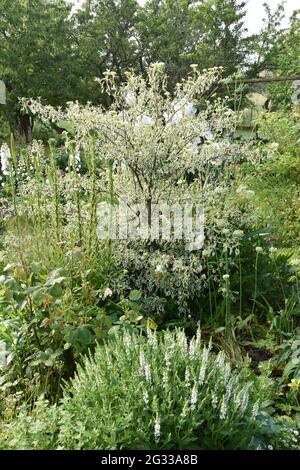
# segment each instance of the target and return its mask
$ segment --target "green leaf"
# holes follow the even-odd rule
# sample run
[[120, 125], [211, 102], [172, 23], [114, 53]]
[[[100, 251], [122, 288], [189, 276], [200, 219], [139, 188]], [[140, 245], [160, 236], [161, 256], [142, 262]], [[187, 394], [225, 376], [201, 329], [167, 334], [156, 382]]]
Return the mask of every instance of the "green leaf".
[[40, 288], [33, 293], [32, 298], [34, 302], [34, 303], [38, 304], [42, 304], [41, 303], [44, 297], [45, 292], [43, 288]]
[[50, 358], [44, 362], [45, 366], [50, 367], [52, 367], [54, 363], [52, 358]]
[[130, 293], [129, 298], [131, 301], [135, 301], [135, 302], [141, 299], [141, 295], [142, 296], [140, 291], [136, 290], [132, 290]]
[[41, 364], [45, 364], [46, 361], [48, 361], [49, 357], [45, 352], [41, 351], [37, 354], [36, 360], [32, 362], [32, 365], [35, 366]]
[[214, 331], [215, 333], [219, 333], [225, 331], [225, 327], [218, 327], [220, 328], [216, 328]]
[[31, 265], [31, 268], [32, 272], [37, 273], [39, 273], [41, 271], [42, 267], [41, 263], [35, 262], [34, 261]]
[[17, 283], [15, 279], [11, 277], [5, 280], [4, 285], [7, 289], [14, 291], [17, 289]]
[[286, 366], [283, 372], [283, 377], [288, 377], [294, 370], [298, 368], [300, 369], [300, 358], [294, 358], [296, 359], [292, 359]]
[[134, 321], [137, 323], [141, 321], [142, 319], [143, 321], [143, 316], [141, 315], [137, 317]]
[[115, 325], [109, 330], [108, 334], [111, 335], [113, 335], [117, 333], [119, 333], [121, 327], [119, 326], [121, 325]]
[[4, 272], [7, 272], [16, 267], [16, 264], [14, 263], [10, 263], [6, 265], [3, 269]]
[[63, 269], [56, 269], [51, 272], [45, 284], [45, 286], [52, 286], [56, 284], [61, 284], [66, 280], [65, 273]]
[[64, 129], [70, 133], [73, 134], [75, 133], [75, 128], [71, 121], [62, 120], [60, 122], [59, 120], [57, 124], [60, 128]]
[[94, 341], [94, 336], [87, 327], [83, 326], [78, 328], [76, 334], [78, 341], [84, 345], [89, 345], [93, 343]]
[[105, 323], [105, 325], [109, 330], [112, 326], [113, 322], [111, 317], [110, 316], [106, 316], [104, 321]]
[[63, 292], [63, 290], [60, 284], [55, 284], [49, 288], [48, 291], [49, 295], [50, 295], [55, 298], [58, 298], [62, 296]]

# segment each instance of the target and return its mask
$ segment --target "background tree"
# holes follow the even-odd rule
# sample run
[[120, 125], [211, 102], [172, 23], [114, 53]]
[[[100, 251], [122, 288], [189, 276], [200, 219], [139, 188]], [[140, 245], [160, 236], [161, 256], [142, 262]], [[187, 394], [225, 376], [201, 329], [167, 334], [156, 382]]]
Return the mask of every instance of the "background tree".
[[139, 12], [137, 27], [137, 38], [139, 50], [139, 63], [143, 74], [144, 68], [155, 62], [164, 62], [169, 76], [172, 79], [170, 83], [174, 83], [186, 73], [189, 68], [186, 63], [187, 53], [190, 53], [193, 48], [193, 34], [192, 17], [195, 7], [195, 0], [148, 0], [143, 8]]
[[[294, 12], [290, 20], [290, 26], [280, 37], [278, 48], [278, 52], [274, 58], [274, 62], [277, 73], [284, 76], [295, 75], [300, 75], [300, 10]], [[288, 108], [292, 105], [296, 98], [299, 100], [299, 93], [297, 95], [296, 87], [290, 82], [285, 82], [283, 83], [273, 84], [269, 87], [269, 91], [272, 96], [272, 109], [280, 107]], [[297, 88], [299, 92], [299, 85]]]
[[85, 71], [86, 75], [99, 78], [103, 76], [104, 71], [109, 68], [116, 72], [120, 81], [125, 79], [124, 72], [135, 65], [137, 58], [137, 48], [135, 30], [135, 26], [137, 19], [138, 4], [136, 0], [87, 0], [75, 16], [75, 26], [76, 40], [81, 66]]
[[201, 69], [217, 66], [222, 66], [226, 75], [234, 72], [243, 61], [245, 53], [245, 45], [244, 34], [246, 30], [244, 20], [246, 12], [245, 8], [246, 2], [237, 0], [149, 0], [141, 11], [139, 17], [139, 21], [137, 25], [140, 48], [139, 52], [142, 58], [141, 63], [145, 62], [149, 64], [156, 61], [162, 61], [166, 64], [168, 72], [175, 82], [187, 74], [190, 64], [197, 63]]
[[200, 3], [196, 8], [195, 15], [193, 15], [193, 25], [194, 37], [193, 41], [195, 45], [194, 60], [203, 68], [219, 66], [223, 67], [225, 76], [236, 72], [239, 67], [243, 66], [247, 54], [246, 43], [245, 39], [247, 30], [245, 26], [246, 6], [246, 2], [238, 0], [207, 0]]
[[[49, 104], [64, 107], [68, 101], [76, 100], [109, 106], [108, 98], [101, 91], [95, 79], [101, 79], [106, 69], [114, 70], [120, 83], [125, 81], [125, 72], [130, 69], [146, 76], [145, 70], [153, 62], [164, 62], [169, 78], [169, 90], [173, 91], [174, 84], [186, 76], [192, 63], [196, 63], [200, 70], [222, 65], [224, 77], [241, 72], [247, 77], [255, 77], [262, 71], [271, 70], [277, 73], [297, 73], [299, 52], [299, 21], [295, 15], [290, 29], [285, 31], [281, 26], [284, 10], [282, 3], [274, 12], [265, 4], [266, 16], [261, 30], [257, 35], [248, 36], [245, 24], [246, 0], [148, 0], [143, 7], [135, 0], [86, 0], [78, 11], [72, 13], [72, 4], [66, 0], [20, 0], [16, 2], [0, 0], [0, 78], [5, 81], [7, 89], [7, 105], [0, 108], [0, 122], [5, 117], [12, 129], [21, 128], [28, 138], [33, 122], [29, 115], [21, 113], [18, 98], [26, 96], [35, 98], [40, 97]], [[291, 90], [288, 86], [282, 85], [271, 90]]]
[[248, 75], [255, 77], [261, 72], [267, 70], [275, 70], [277, 66], [277, 58], [280, 51], [281, 40], [284, 30], [281, 25], [284, 17], [284, 2], [281, 2], [274, 11], [270, 7], [267, 3], [264, 3], [265, 12], [265, 16], [263, 20], [263, 25], [261, 29], [257, 34], [251, 36], [247, 38], [248, 55], [248, 61], [247, 65]]
[[21, 0], [15, 3], [8, 0], [0, 0], [0, 74], [7, 86], [7, 107], [1, 107], [12, 127], [20, 126], [27, 137], [32, 123], [28, 115], [21, 113], [18, 98], [24, 96], [42, 97], [46, 102], [57, 105], [62, 104], [69, 100], [78, 98], [77, 92], [78, 86], [78, 77], [74, 55], [72, 23], [70, 16], [71, 7], [62, 0]]

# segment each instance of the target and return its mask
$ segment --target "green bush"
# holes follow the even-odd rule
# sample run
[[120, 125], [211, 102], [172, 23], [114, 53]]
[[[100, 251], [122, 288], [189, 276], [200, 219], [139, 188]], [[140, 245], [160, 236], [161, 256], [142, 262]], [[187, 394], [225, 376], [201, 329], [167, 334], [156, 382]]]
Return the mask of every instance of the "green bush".
[[54, 405], [50, 406], [47, 400], [40, 398], [36, 403], [36, 405], [32, 413], [29, 413], [25, 403], [22, 405], [17, 418], [7, 425], [2, 428], [0, 435], [0, 450], [28, 450], [35, 449], [46, 450], [53, 449], [55, 446], [58, 421], [57, 407]]
[[189, 449], [299, 449], [299, 430], [296, 422], [287, 416], [279, 417], [270, 415], [276, 392], [274, 380], [269, 377], [269, 367], [261, 367], [259, 376], [255, 377], [250, 370], [247, 363], [238, 371], [231, 368], [222, 351], [217, 355], [212, 352], [210, 347], [202, 344], [199, 330], [193, 339], [189, 341], [183, 330], [174, 332], [148, 333], [148, 338], [134, 334], [112, 335], [111, 340], [103, 346], [98, 346], [94, 357], [86, 358], [83, 366], [78, 366], [78, 373], [72, 382], [65, 386], [64, 396], [59, 405], [50, 406], [49, 402], [41, 397], [33, 409], [23, 404], [14, 419], [7, 424], [2, 424], [0, 436], [0, 449], [50, 449], [85, 450], [144, 449], [148, 450]]
[[242, 172], [244, 180], [255, 191], [255, 196], [253, 200], [255, 204], [256, 224], [260, 227], [268, 227], [272, 228], [272, 235], [275, 243], [287, 247], [292, 247], [299, 244], [300, 222], [300, 193], [299, 189], [300, 179], [299, 156], [290, 154], [280, 155], [278, 152], [275, 157], [269, 159], [257, 166], [246, 165], [242, 167]]
[[222, 352], [216, 356], [205, 346], [201, 343], [199, 330], [196, 337], [189, 342], [183, 331], [158, 334], [149, 333], [148, 340], [141, 336], [133, 336], [126, 334], [115, 338], [104, 346], [98, 347], [94, 358], [88, 358], [71, 385], [66, 388], [60, 411], [60, 429], [58, 441], [60, 447], [66, 449], [244, 449], [249, 448], [257, 426], [258, 402], [250, 382], [242, 376], [244, 371], [239, 373], [232, 371]]
[[299, 158], [299, 142], [300, 118], [299, 107], [295, 106], [290, 112], [281, 111], [262, 114], [260, 118], [257, 121], [259, 128], [260, 136], [268, 138], [272, 142], [278, 144], [278, 151], [282, 154], [288, 154]]
[[[88, 279], [73, 260], [73, 272], [66, 263], [64, 269], [56, 269], [49, 271], [45, 265], [33, 262], [26, 270], [19, 264], [9, 263], [6, 267], [0, 257], [0, 392], [6, 397], [10, 394], [22, 393], [24, 401], [32, 403], [42, 394], [52, 403], [57, 401], [61, 394], [61, 382], [73, 376], [76, 368], [76, 362], [81, 362], [81, 357], [94, 349], [96, 344], [104, 340], [111, 328], [145, 328], [147, 321], [147, 312], [143, 306], [140, 292], [136, 290], [129, 293], [129, 298], [123, 298], [118, 304], [113, 301], [113, 290], [104, 287], [100, 289], [100, 280], [97, 291], [92, 284], [96, 283], [90, 274]], [[109, 274], [106, 270], [107, 282]], [[79, 271], [76, 277], [76, 267]], [[100, 268], [97, 275], [101, 275]]]

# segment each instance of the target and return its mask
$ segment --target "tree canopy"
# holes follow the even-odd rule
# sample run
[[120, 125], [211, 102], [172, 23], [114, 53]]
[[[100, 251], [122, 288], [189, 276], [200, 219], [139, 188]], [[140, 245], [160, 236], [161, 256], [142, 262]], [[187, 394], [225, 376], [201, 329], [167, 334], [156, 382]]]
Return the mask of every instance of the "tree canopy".
[[117, 75], [119, 82], [124, 82], [127, 69], [144, 74], [147, 67], [153, 62], [164, 62], [170, 78], [170, 87], [187, 74], [191, 64], [196, 63], [201, 70], [212, 67], [222, 67], [224, 76], [242, 72], [248, 77], [255, 76], [263, 70], [270, 69], [288, 73], [296, 73], [299, 68], [299, 21], [295, 12], [288, 31], [281, 30], [281, 21], [284, 9], [281, 4], [273, 13], [267, 5], [264, 26], [258, 35], [248, 36], [245, 22], [246, 1], [237, 0], [148, 0], [143, 7], [135, 0], [86, 0], [78, 11], [72, 11], [72, 4], [66, 0], [22, 0], [15, 2], [0, 0], [0, 79], [4, 81], [7, 89], [7, 105], [0, 108], [12, 129], [20, 126], [26, 131], [31, 124], [29, 118], [20, 111], [19, 98], [24, 96], [42, 99], [49, 104], [64, 106], [69, 100], [77, 100], [83, 103], [108, 104], [95, 79], [101, 79], [106, 69], [112, 69]]

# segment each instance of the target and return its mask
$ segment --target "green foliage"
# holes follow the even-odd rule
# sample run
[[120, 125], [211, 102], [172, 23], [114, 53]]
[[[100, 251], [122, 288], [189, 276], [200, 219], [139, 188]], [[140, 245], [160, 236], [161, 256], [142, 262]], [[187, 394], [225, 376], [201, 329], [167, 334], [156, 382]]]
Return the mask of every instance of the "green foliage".
[[83, 75], [82, 80], [86, 89], [82, 88], [81, 93], [93, 102], [95, 102], [95, 98], [93, 98], [92, 89], [99, 97], [99, 92], [93, 84], [94, 78], [102, 76], [106, 69], [113, 69], [116, 73], [120, 81], [124, 81], [125, 77], [124, 71], [130, 68], [136, 68], [139, 60], [138, 53], [138, 44], [136, 40], [136, 25], [138, 21], [138, 13], [141, 8], [136, 0], [99, 0], [95, 1], [85, 1], [82, 7], [76, 14], [76, 25], [75, 29], [76, 41], [80, 46], [77, 50], [77, 59], [82, 68]]
[[[276, 67], [282, 75], [299, 75], [300, 71], [299, 57], [300, 53], [300, 27], [299, 11], [295, 11], [291, 19], [291, 25], [279, 39], [279, 50], [273, 60], [276, 64]], [[289, 83], [280, 83], [276, 84], [271, 84], [268, 88], [272, 96], [272, 108], [277, 110], [284, 109], [291, 109], [293, 101], [295, 104], [295, 99], [299, 99], [299, 87], [297, 95], [296, 89]]]
[[284, 17], [284, 2], [280, 2], [273, 11], [269, 4], [265, 2], [264, 5], [265, 11], [265, 15], [263, 20], [263, 24], [259, 32], [248, 39], [248, 46], [253, 55], [249, 65], [250, 72], [253, 76], [257, 76], [261, 72], [273, 68], [274, 62], [280, 53], [280, 42], [284, 32], [282, 26], [282, 21]]
[[266, 415], [261, 419], [261, 436], [255, 437], [255, 446], [256, 450], [276, 450], [280, 449], [291, 450], [299, 450], [300, 446], [300, 438], [299, 440], [300, 432], [300, 426], [287, 416], [277, 417], [274, 418], [270, 416]]
[[[282, 372], [282, 380], [285, 384], [290, 383], [292, 379], [300, 379], [300, 336], [298, 331], [298, 335], [296, 332], [291, 339], [286, 340], [280, 345], [278, 354], [276, 356], [273, 361], [274, 367], [279, 368]], [[300, 390], [300, 382], [298, 387]]]
[[297, 330], [287, 336], [278, 347], [273, 347], [274, 355], [269, 362], [269, 365], [273, 375], [276, 379], [277, 388], [277, 392], [273, 397], [273, 407], [280, 415], [284, 415], [283, 423], [284, 422], [292, 424], [293, 418], [297, 426], [300, 427], [299, 415], [300, 397], [300, 349], [299, 330]]
[[[97, 348], [94, 359], [86, 359], [84, 369], [79, 369], [77, 376], [65, 391], [61, 407], [61, 423], [58, 441], [62, 448], [81, 449], [212, 449], [249, 448], [257, 425], [255, 416], [259, 413], [258, 396], [258, 390], [253, 390], [248, 372], [244, 368], [240, 374], [230, 368], [222, 352], [216, 357], [201, 343], [199, 330], [196, 337], [189, 341], [183, 332], [178, 331], [173, 333], [150, 334], [147, 339], [141, 336], [120, 335], [103, 347]], [[79, 432], [75, 436], [71, 429], [75, 421]]]
[[222, 67], [225, 75], [227, 76], [237, 72], [246, 61], [248, 52], [247, 47], [247, 42], [245, 38], [247, 31], [245, 23], [246, 11], [246, 2], [239, 0], [211, 0], [204, 2], [196, 2], [196, 6], [192, 21], [193, 29], [193, 33], [197, 40], [195, 48], [193, 52], [193, 61], [206, 68], [216, 66]]
[[[257, 428], [256, 416], [259, 412], [258, 391], [253, 389], [248, 372], [244, 369], [240, 373], [232, 371], [222, 352], [216, 357], [200, 342], [200, 334], [189, 342], [183, 332], [178, 331], [174, 333], [166, 332], [160, 335], [150, 334], [147, 339], [141, 336], [123, 335], [117, 336], [104, 346], [98, 347], [94, 357], [86, 360], [83, 368], [79, 368], [77, 376], [65, 390], [63, 399], [58, 409], [59, 415], [59, 431], [57, 441], [58, 448], [75, 449], [234, 449], [250, 447]], [[25, 442], [25, 446], [32, 445], [34, 437], [29, 434]], [[34, 448], [40, 448], [43, 436], [41, 434]], [[14, 434], [14, 429], [11, 425], [8, 429]], [[53, 424], [49, 430], [50, 436], [53, 428]], [[78, 432], [73, 433], [75, 425]]]
[[58, 428], [58, 420], [57, 409], [55, 405], [50, 406], [48, 402], [41, 397], [36, 403], [34, 410], [30, 414], [28, 411], [28, 407], [23, 403], [16, 419], [12, 421], [9, 425], [4, 427], [1, 431], [0, 440], [0, 450], [10, 450], [14, 449], [23, 450], [31, 450], [35, 449], [44, 450], [50, 450], [54, 448], [56, 441], [56, 435]]
[[[202, 69], [214, 66], [224, 66], [226, 75], [236, 70], [237, 65], [242, 61], [243, 40], [240, 35], [244, 29], [245, 3], [237, 0], [211, 0], [207, 2], [200, 2], [183, 0], [155, 1], [150, 0], [142, 7], [134, 0], [125, 0], [118, 2], [111, 0], [86, 1], [81, 9], [76, 15], [78, 23], [76, 31], [82, 47], [79, 53], [84, 61], [94, 70], [94, 76], [99, 76], [107, 68], [114, 69], [120, 81], [124, 81], [124, 70], [132, 68], [143, 74], [150, 63], [165, 61], [172, 86], [187, 73], [189, 65], [193, 62], [199, 63]], [[97, 58], [95, 56], [95, 49], [101, 47]], [[179, 33], [174, 36], [174, 29]]]
[[[275, 112], [264, 113], [257, 121], [259, 127], [260, 135], [272, 141], [270, 145], [276, 148], [275, 144], [278, 144], [277, 150], [282, 155], [294, 157], [299, 158], [300, 112], [300, 108], [296, 105], [288, 112], [283, 110]], [[297, 177], [297, 168], [293, 165], [287, 163], [285, 169], [287, 173], [290, 166], [291, 176]], [[277, 172], [284, 177], [288, 175], [283, 173], [284, 168], [282, 168]], [[284, 166], [285, 160], [281, 159], [282, 166]], [[299, 183], [299, 179], [294, 182]]]
[[51, 270], [50, 274], [40, 263], [32, 263], [28, 274], [22, 266], [13, 264], [6, 266], [0, 279], [2, 288], [0, 292], [0, 330], [1, 358], [0, 366], [1, 372], [0, 389], [4, 394], [20, 392], [30, 401], [41, 393], [56, 402], [61, 393], [60, 386], [62, 379], [67, 379], [74, 374], [75, 361], [81, 361], [80, 356], [94, 350], [97, 343], [102, 341], [112, 329], [124, 328], [132, 331], [146, 328], [147, 320], [147, 313], [142, 304], [141, 294], [136, 290], [131, 292], [128, 298], [115, 303], [112, 298], [113, 293], [109, 288], [101, 289], [99, 283], [97, 292], [93, 287], [93, 279], [81, 279], [81, 285], [73, 277], [68, 268]]
[[[299, 21], [295, 13], [287, 30], [281, 30], [282, 5], [274, 13], [266, 6], [266, 19], [260, 33], [250, 38], [244, 34], [245, 6], [243, 1], [211, 0], [200, 2], [183, 0], [149, 1], [142, 7], [134, 0], [88, 0], [72, 17], [66, 1], [34, 0], [14, 2], [0, 0], [0, 79], [6, 82], [8, 103], [0, 109], [0, 143], [9, 142], [10, 128], [21, 127], [29, 139], [32, 128], [36, 141], [21, 149], [11, 138], [10, 157], [1, 154], [1, 191], [0, 344], [0, 449], [241, 449], [299, 449], [300, 364], [298, 331], [300, 263], [296, 249], [300, 240], [299, 108], [290, 106], [293, 89], [287, 84], [269, 86], [274, 111], [258, 116], [259, 135], [270, 140], [269, 145], [227, 143], [224, 137], [235, 124], [226, 106], [211, 99], [219, 85], [213, 70], [207, 83], [197, 82], [195, 97], [190, 91], [191, 77], [174, 94], [174, 85], [195, 62], [200, 68], [222, 65], [225, 76], [238, 72], [241, 65], [249, 76], [271, 68], [275, 74], [299, 74]], [[107, 201], [117, 206], [120, 194], [130, 195], [133, 203], [149, 194], [154, 201], [168, 194], [174, 203], [193, 192], [196, 201], [201, 199], [197, 189], [204, 182], [206, 211], [206, 244], [202, 250], [189, 253], [183, 243], [98, 242], [96, 234], [96, 204]], [[213, 335], [214, 346], [221, 347], [238, 369], [233, 369], [222, 352], [215, 356], [197, 337], [190, 341], [182, 331], [144, 335], [147, 331], [182, 326], [189, 337], [196, 334], [198, 319], [207, 335]], [[179, 113], [173, 126], [164, 126], [167, 105], [169, 118], [187, 90], [189, 105], [197, 104], [193, 121]], [[251, 344], [274, 356], [270, 361], [250, 364], [259, 375], [255, 377], [241, 356]], [[194, 156], [182, 148], [183, 137], [199, 138], [199, 129], [210, 129], [214, 137], [198, 145]], [[38, 97], [59, 109], [37, 105], [37, 113], [21, 113], [19, 96]], [[239, 87], [227, 102], [236, 110], [242, 102]], [[77, 99], [82, 103], [104, 104], [104, 108], [65, 103]], [[119, 110], [125, 108], [127, 117], [120, 132]], [[151, 124], [136, 126], [145, 112]], [[105, 78], [105, 95], [95, 80]], [[141, 73], [142, 78], [127, 73], [128, 68]], [[49, 150], [41, 144], [51, 138]], [[104, 111], [111, 106], [110, 122]], [[170, 78], [167, 83], [161, 60]], [[241, 94], [250, 91], [250, 87], [241, 87]], [[159, 62], [149, 70], [149, 63]]]
[[[207, 0], [202, 2], [186, 0], [149, 0], [142, 6], [135, 0], [86, 0], [76, 12], [71, 14], [71, 3], [65, 0], [36, 0], [12, 2], [1, 0], [0, 9], [4, 13], [0, 15], [0, 51], [1, 55], [0, 76], [7, 85], [7, 105], [3, 106], [5, 116], [12, 129], [20, 128], [28, 140], [35, 122], [34, 116], [23, 114], [18, 103], [18, 97], [41, 97], [47, 103], [64, 106], [68, 101], [78, 99], [81, 103], [91, 102], [108, 106], [111, 100], [102, 94], [94, 79], [102, 78], [107, 68], [115, 72], [120, 83], [126, 80], [125, 70], [133, 69], [144, 75], [150, 63], [165, 61], [170, 78], [170, 89], [186, 74], [191, 63], [197, 63], [202, 70], [211, 67], [222, 67], [225, 76], [237, 73], [242, 69], [255, 76], [261, 71], [273, 67], [283, 73], [297, 73], [299, 22], [295, 12], [288, 32], [282, 31], [281, 22], [284, 10], [281, 4], [273, 13], [267, 6], [264, 26], [258, 35], [251, 36], [247, 35], [245, 20], [246, 16], [246, 2], [239, 0]], [[276, 97], [280, 93], [273, 86], [274, 103], [283, 101]]]
[[231, 368], [222, 351], [217, 356], [201, 342], [199, 329], [196, 336], [189, 340], [181, 330], [157, 334], [148, 332], [148, 337], [124, 333], [110, 338], [108, 343], [97, 347], [94, 357], [86, 358], [83, 367], [79, 367], [76, 377], [65, 388], [63, 398], [58, 406], [50, 406], [46, 400], [39, 399], [31, 412], [24, 406], [11, 423], [3, 427], [0, 442], [0, 448], [11, 449], [145, 449], [149, 450], [192, 449], [299, 449], [299, 432], [293, 421], [289, 417], [275, 418], [268, 413], [273, 395], [273, 382], [268, 376], [268, 368], [261, 368], [261, 375], [256, 378], [249, 370], [247, 362], [238, 370]]
[[23, 131], [28, 134], [32, 125], [28, 117], [21, 115], [17, 99], [22, 96], [40, 96], [50, 102], [58, 104], [73, 98], [77, 95], [78, 71], [75, 67], [76, 63], [74, 59], [75, 51], [72, 45], [72, 22], [69, 18], [71, 6], [63, 0], [54, 2], [37, 0], [12, 2], [1, 0], [0, 9], [4, 13], [0, 15], [0, 28], [1, 32], [0, 49], [1, 59], [0, 74], [7, 86], [7, 104], [4, 111], [10, 122], [12, 128], [16, 127], [16, 118]]
[[0, 109], [0, 142], [4, 141], [8, 138], [10, 131], [8, 123], [1, 108]]
[[273, 229], [273, 244], [291, 248], [299, 244], [300, 222], [300, 198], [299, 187], [300, 183], [299, 160], [299, 133], [300, 129], [299, 112], [296, 107], [292, 112], [276, 112], [264, 114], [259, 120], [260, 134], [270, 140], [268, 147], [274, 155], [258, 165], [243, 165], [242, 170], [242, 176], [255, 192], [255, 209], [257, 220], [257, 226], [266, 226]]

